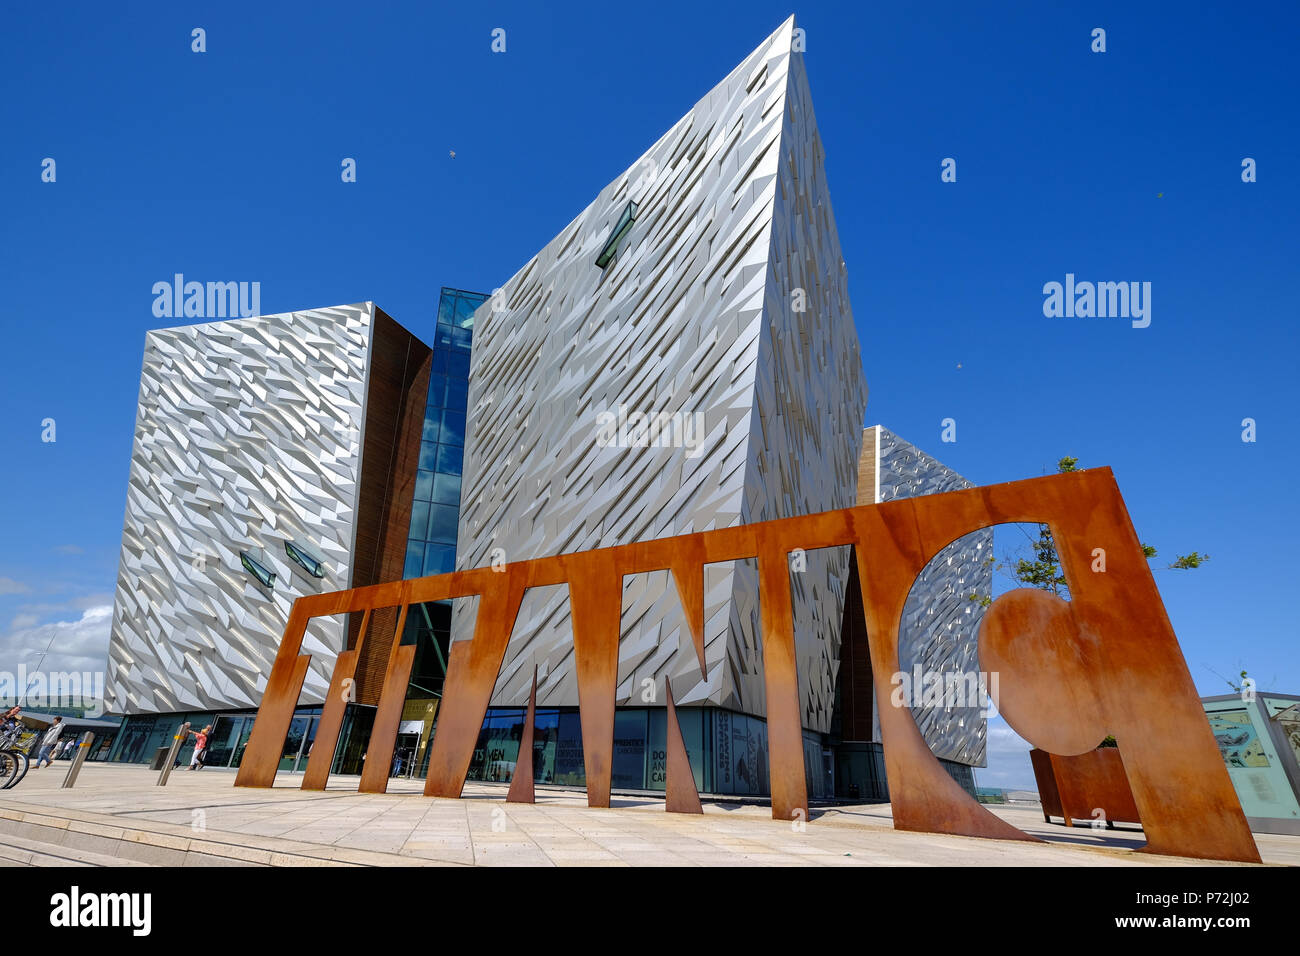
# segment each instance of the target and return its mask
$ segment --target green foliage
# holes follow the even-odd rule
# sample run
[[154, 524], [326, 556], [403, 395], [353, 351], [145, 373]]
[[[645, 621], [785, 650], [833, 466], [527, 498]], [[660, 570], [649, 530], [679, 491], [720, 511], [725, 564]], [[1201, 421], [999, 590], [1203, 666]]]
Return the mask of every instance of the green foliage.
[[[1068, 598], [1068, 588], [1050, 527], [1044, 524], [1039, 526], [1039, 539], [1030, 542], [1033, 555], [1032, 559], [1009, 555], [995, 568], [1011, 577], [1021, 585], [1043, 589], [1055, 595]], [[1181, 555], [1167, 568], [1184, 570], [1197, 568], [1211, 557], [1194, 551], [1189, 555]], [[1079, 458], [1066, 455], [1058, 460], [1057, 469], [1060, 474], [1077, 471]], [[968, 597], [968, 601], [977, 602], [980, 607], [989, 607], [993, 597], [972, 592]], [[1143, 541], [1140, 546], [1145, 557], [1150, 560], [1158, 555], [1157, 548]], [[994, 560], [991, 556], [986, 563], [993, 564]]]
[[1039, 539], [1033, 543], [1033, 560], [1019, 559], [1014, 566], [1013, 575], [1020, 583], [1046, 590], [1059, 596], [1066, 592], [1066, 582], [1049, 525], [1040, 525]]
[[1098, 746], [1099, 748], [1117, 748], [1117, 743], [1116, 738], [1112, 735], [1108, 735]]

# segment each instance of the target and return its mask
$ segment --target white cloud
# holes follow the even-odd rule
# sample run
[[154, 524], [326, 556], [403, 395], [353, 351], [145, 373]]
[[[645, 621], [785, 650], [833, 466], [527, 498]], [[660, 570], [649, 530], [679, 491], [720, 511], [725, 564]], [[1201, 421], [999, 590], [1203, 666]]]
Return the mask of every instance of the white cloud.
[[33, 615], [17, 615], [10, 630], [0, 641], [0, 669], [16, 671], [20, 663], [33, 670], [39, 662], [42, 671], [102, 671], [106, 669], [112, 614], [112, 604], [102, 604], [84, 610], [79, 619], [34, 624], [27, 621]]
[[30, 587], [22, 583], [6, 577], [0, 577], [0, 595], [17, 594], [24, 594], [30, 592]]
[[987, 737], [987, 768], [976, 768], [977, 783], [983, 787], [996, 787], [1011, 789], [1037, 790], [1029, 755], [1032, 746], [1021, 737], [999, 716], [988, 720]]
[[69, 608], [83, 611], [106, 605], [111, 609], [114, 601], [114, 595], [107, 593], [94, 593], [71, 599], [68, 603]]
[[[53, 615], [64, 616], [69, 612], [78, 612], [105, 605], [111, 606], [114, 601], [113, 595], [105, 592], [96, 592], [56, 602], [32, 603], [22, 603], [17, 606], [17, 610], [27, 615], [48, 616]], [[10, 625], [12, 629], [17, 625]]]

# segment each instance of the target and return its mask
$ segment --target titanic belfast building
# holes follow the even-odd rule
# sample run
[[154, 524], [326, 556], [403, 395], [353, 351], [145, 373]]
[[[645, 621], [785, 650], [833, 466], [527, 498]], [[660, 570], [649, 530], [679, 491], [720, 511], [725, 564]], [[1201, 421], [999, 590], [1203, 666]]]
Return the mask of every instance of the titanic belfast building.
[[[146, 336], [110, 647], [107, 707], [125, 720], [109, 760], [150, 763], [183, 721], [214, 726], [208, 766], [238, 767], [292, 603], [300, 596], [970, 487], [966, 480], [883, 426], [865, 427], [868, 391], [843, 261], [800, 39], [792, 17], [738, 65], [523, 265], [490, 293], [443, 288], [435, 315], [390, 317], [372, 301], [157, 330]], [[670, 678], [697, 787], [702, 794], [767, 795], [767, 740], [756, 564], [742, 560], [705, 567], [703, 670], [668, 571], [624, 578], [612, 786], [629, 791], [663, 790], [667, 710], [654, 689]], [[877, 713], [895, 702], [876, 699], [850, 549], [801, 553], [790, 569], [808, 796], [884, 799], [887, 795]], [[526, 592], [470, 769], [470, 779], [508, 782], [514, 772], [533, 673], [538, 673], [533, 772], [538, 785], [583, 786], [584, 772], [568, 592], [563, 586]], [[392, 774], [424, 775], [451, 644], [471, 637], [477, 607], [469, 599], [409, 607], [400, 634], [398, 608], [373, 611], [332, 769], [359, 773], [392, 642], [416, 645]], [[977, 593], [989, 594], [989, 531], [954, 541], [924, 571], [909, 596], [899, 648], [903, 668], [931, 673], [976, 672]], [[357, 645], [360, 620], [313, 619], [303, 646], [313, 658], [281, 756], [282, 771], [304, 769], [337, 654]], [[969, 789], [985, 754], [985, 718], [979, 708], [911, 703], [924, 736], [951, 774]]]

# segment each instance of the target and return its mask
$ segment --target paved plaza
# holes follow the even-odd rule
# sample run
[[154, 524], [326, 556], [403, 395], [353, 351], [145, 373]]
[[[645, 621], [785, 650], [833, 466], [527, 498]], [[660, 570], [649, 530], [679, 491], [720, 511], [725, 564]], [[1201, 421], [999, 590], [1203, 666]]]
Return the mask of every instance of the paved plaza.
[[[765, 805], [706, 801], [704, 816], [664, 813], [662, 799], [615, 795], [611, 809], [588, 809], [581, 791], [538, 788], [536, 805], [506, 804], [504, 785], [469, 784], [462, 800], [425, 798], [418, 780], [393, 780], [388, 794], [359, 794], [356, 777], [335, 777], [326, 792], [299, 791], [300, 775], [281, 773], [273, 790], [236, 788], [231, 770], [175, 771], [167, 787], [156, 787], [157, 773], [138, 766], [86, 764], [74, 789], [60, 789], [68, 764], [32, 772], [13, 790], [0, 792], [0, 865], [382, 865], [584, 865], [633, 866], [874, 865], [1098, 866], [1208, 865], [1198, 861], [1133, 852], [1144, 842], [1139, 830], [1098, 831], [1045, 824], [1038, 807], [993, 807], [993, 812], [1049, 843], [1035, 844], [894, 831], [887, 804], [816, 808], [804, 829], [772, 820]], [[1300, 865], [1300, 838], [1259, 834], [1256, 838], [1265, 863]]]

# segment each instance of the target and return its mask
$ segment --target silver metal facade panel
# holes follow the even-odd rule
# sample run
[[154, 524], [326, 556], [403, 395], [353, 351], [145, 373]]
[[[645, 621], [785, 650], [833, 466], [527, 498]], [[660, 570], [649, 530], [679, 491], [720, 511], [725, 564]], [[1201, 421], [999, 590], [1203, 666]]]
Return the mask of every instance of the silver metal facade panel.
[[[302, 594], [347, 588], [351, 583], [367, 357], [375, 313], [372, 302], [151, 331], [146, 337], [109, 652], [106, 698], [111, 712], [132, 714], [257, 707], [294, 599]], [[344, 641], [343, 618], [314, 620], [303, 647], [314, 656], [304, 685], [303, 703], [322, 702], [333, 662]], [[286, 539], [307, 547], [326, 564], [326, 577], [318, 580], [301, 571], [284, 553]], [[249, 550], [278, 577], [273, 588], [263, 589], [241, 565], [239, 551]]]
[[[802, 59], [790, 51], [794, 25], [791, 19], [693, 108], [476, 313], [457, 565], [461, 568], [583, 550], [853, 505], [866, 389]], [[705, 620], [707, 674], [699, 673], [677, 595], [666, 573], [635, 576], [624, 581], [619, 703], [648, 703], [643, 688], [670, 676], [679, 704], [711, 703], [756, 715], [765, 714], [758, 636], [757, 575], [749, 562], [707, 568]], [[538, 705], [577, 705], [566, 590], [556, 588], [527, 594], [492, 702], [503, 705], [526, 702], [533, 663], [539, 666]], [[795, 611], [806, 727], [829, 727], [846, 563], [842, 554], [813, 554], [795, 581]], [[627, 447], [601, 441], [600, 415], [620, 411], [702, 421], [700, 445]], [[639, 203], [637, 221], [611, 264], [602, 271], [594, 262], [630, 199]], [[452, 639], [472, 635], [472, 602], [458, 602]]]

